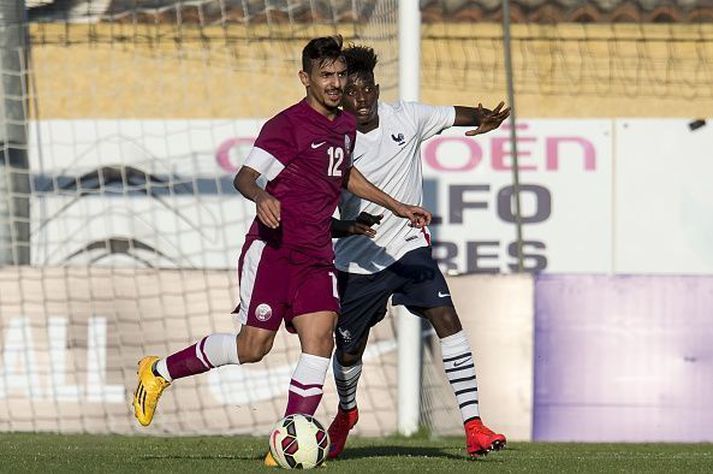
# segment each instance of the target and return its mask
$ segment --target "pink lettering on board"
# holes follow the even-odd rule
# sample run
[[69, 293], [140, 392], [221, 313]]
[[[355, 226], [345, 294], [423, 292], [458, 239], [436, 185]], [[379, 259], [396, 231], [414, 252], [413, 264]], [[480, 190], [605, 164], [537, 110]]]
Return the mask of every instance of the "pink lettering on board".
[[[580, 146], [582, 150], [582, 155], [577, 154], [583, 158], [584, 170], [591, 171], [596, 170], [596, 155], [594, 145], [588, 140], [584, 138], [571, 136], [569, 137], [550, 137], [546, 138], [546, 170], [558, 170], [560, 157], [559, 145], [565, 143], [574, 143]], [[567, 157], [572, 156], [572, 154], [568, 154]]]
[[[477, 167], [482, 159], [482, 150], [479, 144], [471, 138], [467, 137], [458, 137], [448, 136], [446, 137], [438, 137], [431, 140], [426, 144], [423, 150], [423, 156], [426, 162], [431, 168], [441, 171], [467, 171]], [[463, 164], [457, 165], [450, 165], [444, 162], [444, 157], [438, 155], [438, 147], [448, 142], [462, 143], [467, 147], [468, 153], [467, 159]]]
[[233, 163], [231, 160], [231, 154], [230, 152], [233, 148], [243, 146], [252, 146], [255, 140], [255, 137], [243, 137], [239, 138], [233, 138], [226, 140], [219, 145], [215, 153], [215, 158], [219, 167], [227, 173], [234, 173], [238, 170], [240, 163]]

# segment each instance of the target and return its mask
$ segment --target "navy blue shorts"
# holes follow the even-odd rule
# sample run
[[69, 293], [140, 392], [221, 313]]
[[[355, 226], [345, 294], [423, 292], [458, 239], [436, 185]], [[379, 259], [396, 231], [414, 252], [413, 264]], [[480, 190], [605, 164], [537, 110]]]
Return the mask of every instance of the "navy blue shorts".
[[411, 251], [385, 269], [377, 273], [365, 275], [342, 272], [338, 273], [338, 285], [341, 303], [341, 312], [339, 316], [336, 333], [337, 348], [342, 352], [353, 353], [358, 352], [359, 343], [372, 327], [385, 317], [388, 300], [393, 294], [392, 304], [397, 305], [405, 305], [412, 313], [422, 316], [422, 310], [445, 306], [454, 307], [446, 281], [431, 253], [431, 247], [422, 247]]

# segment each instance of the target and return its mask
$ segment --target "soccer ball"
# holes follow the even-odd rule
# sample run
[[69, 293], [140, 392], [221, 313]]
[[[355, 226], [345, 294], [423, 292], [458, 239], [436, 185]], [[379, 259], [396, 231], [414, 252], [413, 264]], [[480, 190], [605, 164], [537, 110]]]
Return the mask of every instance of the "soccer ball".
[[320, 423], [312, 416], [300, 414], [293, 414], [285, 417], [277, 422], [271, 431], [269, 439], [269, 447], [274, 458], [280, 466], [286, 469], [310, 469], [321, 465], [327, 457], [330, 443], [328, 433]]

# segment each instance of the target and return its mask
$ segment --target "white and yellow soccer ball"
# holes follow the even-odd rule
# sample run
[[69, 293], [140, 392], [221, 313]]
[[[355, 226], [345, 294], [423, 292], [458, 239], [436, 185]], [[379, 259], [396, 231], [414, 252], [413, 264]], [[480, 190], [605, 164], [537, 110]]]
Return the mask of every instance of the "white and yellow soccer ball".
[[312, 416], [300, 414], [293, 414], [285, 417], [276, 423], [270, 433], [269, 442], [270, 451], [276, 462], [285, 469], [310, 469], [321, 465], [327, 457], [330, 443], [328, 433], [321, 424]]

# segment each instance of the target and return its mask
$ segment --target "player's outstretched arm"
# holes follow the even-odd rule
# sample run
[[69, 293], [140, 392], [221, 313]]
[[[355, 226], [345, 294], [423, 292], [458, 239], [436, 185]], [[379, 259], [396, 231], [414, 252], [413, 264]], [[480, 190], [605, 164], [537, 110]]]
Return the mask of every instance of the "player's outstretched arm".
[[432, 216], [430, 212], [418, 206], [408, 205], [400, 202], [394, 199], [389, 195], [385, 193], [368, 181], [355, 167], [350, 167], [348, 171], [344, 186], [351, 192], [357, 196], [368, 200], [389, 210], [396, 216], [408, 219], [414, 227], [420, 228], [429, 224], [431, 220]]
[[510, 114], [510, 107], [503, 109], [504, 102], [500, 102], [496, 108], [492, 110], [483, 107], [481, 103], [476, 107], [455, 106], [456, 115], [454, 123], [454, 126], [476, 126], [476, 129], [467, 131], [464, 135], [473, 136], [483, 134], [498, 128], [501, 124]]
[[239, 191], [244, 197], [255, 202], [256, 206], [256, 213], [259, 220], [268, 227], [274, 229], [279, 226], [280, 218], [280, 202], [264, 190], [258, 186], [256, 182], [260, 175], [258, 171], [248, 166], [243, 166], [236, 175], [233, 182], [235, 189]]

